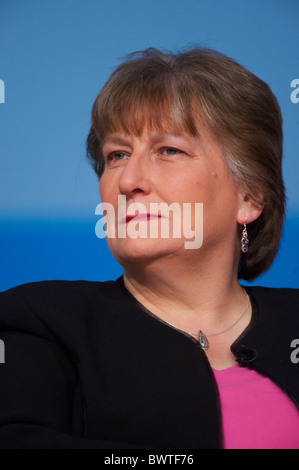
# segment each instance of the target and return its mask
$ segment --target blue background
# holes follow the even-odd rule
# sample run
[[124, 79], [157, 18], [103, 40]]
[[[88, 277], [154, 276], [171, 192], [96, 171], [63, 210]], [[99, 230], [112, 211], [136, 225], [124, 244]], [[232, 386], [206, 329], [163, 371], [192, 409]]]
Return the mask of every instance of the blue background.
[[108, 250], [106, 241], [97, 239], [94, 230], [98, 217], [94, 213], [96, 205], [100, 202], [97, 179], [85, 158], [85, 140], [90, 124], [90, 112], [93, 101], [113, 69], [127, 53], [149, 47], [178, 50], [186, 46], [201, 45], [214, 48], [232, 57], [269, 83], [280, 103], [284, 118], [285, 145], [284, 152], [284, 174], [288, 197], [287, 221], [279, 255], [268, 273], [258, 279], [254, 284], [299, 287], [299, 200], [298, 181], [299, 167], [298, 150], [299, 104], [292, 103], [290, 82], [299, 77], [299, 0], [46, 0], [0, 0], [0, 78], [5, 82], [5, 102], [0, 105], [0, 291], [24, 282], [48, 279], [76, 279], [99, 280], [114, 279], [123, 272]]

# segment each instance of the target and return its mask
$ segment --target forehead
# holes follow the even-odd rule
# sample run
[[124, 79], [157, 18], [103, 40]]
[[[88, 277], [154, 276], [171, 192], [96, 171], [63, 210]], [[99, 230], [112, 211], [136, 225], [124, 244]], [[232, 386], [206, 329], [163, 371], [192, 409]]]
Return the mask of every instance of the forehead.
[[123, 129], [109, 133], [104, 137], [104, 143], [108, 142], [121, 143], [133, 137], [139, 138], [141, 139], [145, 139], [153, 143], [159, 142], [168, 138], [191, 138], [191, 136], [182, 131], [183, 132], [176, 132], [175, 130], [161, 131], [145, 128], [142, 132], [137, 134], [129, 132]]
[[104, 149], [110, 146], [130, 146], [135, 144], [135, 142], [140, 142], [145, 143], [149, 145], [162, 145], [178, 147], [182, 146], [187, 147], [192, 147], [197, 146], [203, 147], [204, 139], [201, 138], [201, 136], [192, 136], [183, 132], [178, 133], [173, 131], [161, 132], [153, 131], [145, 129], [143, 133], [139, 136], [122, 132], [118, 133], [112, 133], [107, 135], [104, 139], [102, 145]]

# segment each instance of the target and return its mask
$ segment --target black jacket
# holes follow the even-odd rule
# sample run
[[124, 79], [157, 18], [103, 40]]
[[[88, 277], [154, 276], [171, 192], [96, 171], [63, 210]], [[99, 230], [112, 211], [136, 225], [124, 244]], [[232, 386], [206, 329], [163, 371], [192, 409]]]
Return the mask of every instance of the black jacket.
[[[196, 341], [160, 321], [142, 309], [125, 289], [121, 278], [116, 281], [103, 282], [71, 281], [47, 281], [19, 286], [0, 294], [0, 338], [5, 344], [5, 363], [0, 364], [0, 448], [132, 449], [136, 448], [175, 449], [205, 449], [222, 447], [221, 413], [218, 392], [212, 371], [204, 353]], [[250, 325], [232, 346], [232, 350], [240, 363], [270, 377], [299, 405], [299, 363], [291, 359], [293, 339], [299, 339], [299, 291], [294, 289], [272, 289], [260, 287], [247, 288], [253, 305], [253, 318]]]

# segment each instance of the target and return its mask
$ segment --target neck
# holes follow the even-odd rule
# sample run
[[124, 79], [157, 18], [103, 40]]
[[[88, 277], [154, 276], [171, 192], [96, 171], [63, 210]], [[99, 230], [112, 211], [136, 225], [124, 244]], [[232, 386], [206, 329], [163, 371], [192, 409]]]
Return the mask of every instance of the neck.
[[137, 266], [135, 265], [125, 266], [124, 273], [124, 282], [126, 287], [137, 300], [153, 313], [164, 320], [185, 331], [194, 331], [201, 329], [211, 332], [223, 327], [237, 318], [246, 303], [246, 296], [244, 290], [240, 285], [237, 278], [238, 256], [232, 257], [236, 260], [231, 267], [231, 252], [228, 256], [224, 249], [215, 259], [214, 264], [209, 256], [208, 260], [203, 259], [190, 263], [184, 259], [180, 261], [174, 257], [168, 257]]

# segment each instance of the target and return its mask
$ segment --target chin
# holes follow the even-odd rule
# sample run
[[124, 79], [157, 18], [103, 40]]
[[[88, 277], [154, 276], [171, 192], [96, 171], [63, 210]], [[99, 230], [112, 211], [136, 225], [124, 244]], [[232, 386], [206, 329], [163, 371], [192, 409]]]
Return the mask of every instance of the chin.
[[134, 239], [116, 239], [108, 241], [109, 247], [113, 255], [117, 260], [121, 264], [129, 262], [144, 262], [166, 257], [173, 255], [183, 249], [184, 244], [182, 240], [176, 239], [172, 240], [166, 239], [155, 239], [138, 238]]

